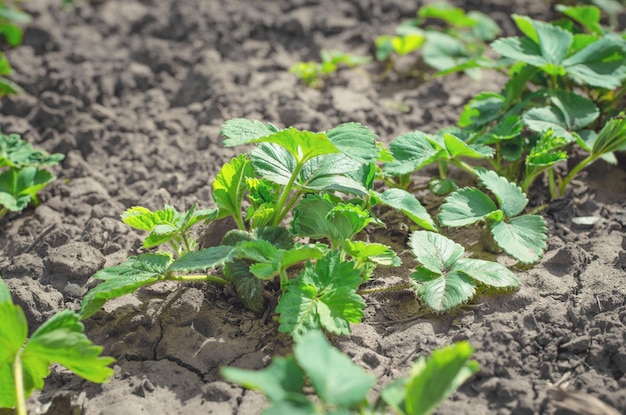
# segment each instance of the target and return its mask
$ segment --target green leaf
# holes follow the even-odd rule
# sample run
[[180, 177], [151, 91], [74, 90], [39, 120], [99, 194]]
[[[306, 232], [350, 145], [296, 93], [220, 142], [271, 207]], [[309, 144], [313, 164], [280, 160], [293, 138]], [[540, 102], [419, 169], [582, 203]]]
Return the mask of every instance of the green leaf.
[[7, 95], [14, 94], [18, 94], [23, 92], [23, 90], [19, 85], [12, 81], [4, 77], [0, 76], [0, 97]]
[[384, 61], [388, 59], [394, 51], [393, 42], [393, 36], [387, 35], [382, 35], [375, 40], [376, 52], [375, 56], [378, 61]]
[[304, 384], [304, 372], [298, 365], [292, 356], [285, 357], [277, 356], [272, 359], [272, 364], [268, 367], [262, 370], [255, 371], [242, 369], [233, 367], [223, 367], [220, 371], [222, 375], [227, 381], [240, 385], [247, 389], [258, 390], [262, 392], [271, 403], [280, 403], [285, 401], [299, 403], [307, 403], [308, 401], [303, 392]]
[[590, 153], [595, 157], [601, 156], [617, 150], [626, 150], [626, 118], [623, 112], [620, 115], [609, 120], [601, 130], [594, 142]]
[[280, 315], [279, 320], [280, 324], [279, 331], [289, 333], [296, 339], [311, 330], [323, 328], [331, 333], [349, 335], [349, 323], [359, 323], [363, 316], [363, 310], [366, 304], [356, 291], [361, 282], [360, 271], [354, 268], [353, 262], [342, 262], [339, 251], [332, 251], [322, 259], [318, 260], [314, 267], [310, 262], [297, 278], [290, 281], [281, 297], [276, 310]]
[[249, 241], [240, 242], [236, 247], [236, 253], [238, 258], [251, 260], [255, 262], [272, 262], [274, 258], [280, 255], [279, 250], [267, 240], [260, 239]]
[[442, 274], [434, 273], [429, 269], [424, 267], [418, 267], [415, 272], [410, 275], [416, 284], [417, 293], [419, 297], [428, 307], [437, 312], [444, 312], [465, 303], [474, 296], [476, 288], [474, 281], [466, 274], [457, 270], [452, 270]]
[[391, 44], [393, 51], [402, 56], [413, 52], [419, 49], [425, 42], [426, 38], [423, 33], [412, 33], [402, 36], [395, 36], [391, 38]]
[[223, 273], [228, 280], [232, 282], [236, 290], [238, 296], [246, 308], [254, 312], [260, 313], [265, 308], [265, 301], [263, 295], [263, 283], [251, 273], [249, 264], [239, 259], [235, 259], [226, 263], [223, 269]]
[[556, 9], [583, 26], [591, 33], [598, 35], [603, 35], [603, 30], [600, 24], [601, 13], [599, 8], [595, 6], [587, 5], [574, 6], [556, 5]]
[[285, 269], [296, 264], [303, 262], [310, 259], [313, 260], [317, 260], [323, 258], [326, 253], [326, 245], [320, 244], [307, 244], [305, 245], [299, 245], [294, 247], [289, 250], [284, 252], [280, 261], [281, 267]]
[[254, 176], [254, 173], [246, 154], [241, 154], [234, 158], [228, 163], [224, 164], [218, 174], [213, 184], [213, 198], [219, 210], [218, 219], [230, 215], [234, 217], [239, 225], [241, 221], [241, 205], [246, 188], [246, 179]]
[[375, 141], [377, 137], [372, 131], [362, 124], [356, 123], [344, 123], [326, 132], [327, 137], [342, 154], [362, 164], [372, 163], [376, 162], [379, 156], [380, 150], [376, 145]]
[[312, 331], [298, 339], [294, 348], [294, 354], [299, 364], [303, 369], [310, 381], [313, 388], [324, 404], [341, 408], [355, 408], [364, 403], [370, 390], [374, 385], [376, 380], [374, 376], [367, 373], [361, 368], [352, 362], [350, 358], [331, 346], [320, 331]]
[[157, 225], [169, 225], [174, 229], [181, 216], [178, 211], [172, 206], [166, 205], [165, 209], [153, 212], [146, 208], [139, 206], [135, 206], [128, 209], [121, 215], [122, 222], [133, 228], [150, 232], [154, 230]]
[[446, 132], [443, 136], [446, 149], [452, 158], [462, 157], [466, 157], [478, 159], [484, 159], [493, 157], [494, 151], [491, 147], [470, 145], [467, 144], [459, 138]]
[[386, 190], [382, 193], [373, 192], [371, 193], [376, 202], [393, 208], [400, 211], [406, 215], [418, 225], [427, 230], [436, 231], [437, 227], [431, 216], [418, 200], [410, 193], [402, 189], [394, 188]]
[[23, 33], [22, 29], [19, 26], [11, 24], [0, 24], [0, 32], [5, 38], [7, 43], [11, 46], [17, 46], [22, 43]]
[[505, 98], [499, 94], [491, 92], [482, 92], [475, 97], [465, 106], [458, 123], [460, 127], [476, 126], [479, 127], [487, 124], [499, 117], [504, 104]]
[[568, 74], [574, 78], [592, 86], [603, 88], [612, 89], [620, 87], [626, 75], [626, 52], [623, 39], [615, 36], [607, 36], [589, 45], [563, 61]]
[[8, 6], [3, 4], [0, 8], [0, 18], [5, 20], [17, 23], [29, 23], [32, 19], [30, 15], [15, 7]]
[[226, 121], [221, 128], [221, 134], [227, 138], [224, 142], [225, 147], [247, 144], [253, 142], [258, 139], [271, 135], [279, 130], [271, 124], [265, 124], [256, 120], [250, 120], [239, 118]]
[[221, 266], [232, 259], [235, 250], [233, 247], [225, 245], [221, 245], [188, 253], [175, 261], [168, 267], [167, 272], [182, 272], [201, 271]]
[[488, 217], [498, 210], [495, 204], [488, 195], [478, 189], [472, 187], [468, 187], [457, 190], [448, 196], [440, 208], [439, 220], [443, 226], [457, 227], [470, 225]]
[[468, 16], [463, 9], [452, 6], [446, 3], [435, 3], [420, 7], [417, 14], [419, 18], [425, 19], [428, 18], [434, 18], [441, 19], [451, 26], [462, 27], [474, 27], [478, 22], [474, 19]]
[[317, 157], [306, 162], [301, 171], [295, 184], [296, 186], [309, 191], [339, 191], [346, 194], [352, 194], [360, 196], [367, 194], [367, 190], [366, 186], [369, 186], [367, 174], [364, 174], [363, 167], [367, 167], [370, 165], [364, 165], [342, 154], [330, 154]]
[[270, 243], [275, 247], [281, 249], [291, 249], [294, 245], [292, 236], [286, 228], [279, 226], [263, 226], [265, 227], [260, 227], [253, 230], [252, 234], [254, 238], [266, 241]]
[[541, 67], [548, 64], [545, 58], [541, 56], [541, 50], [537, 44], [528, 38], [514, 37], [508, 37], [504, 38], [500, 38], [491, 43], [491, 47], [499, 54], [507, 58], [523, 62], [536, 67]]
[[292, 223], [293, 231], [296, 235], [303, 236], [307, 236], [316, 239], [329, 238], [334, 246], [338, 246], [346, 239], [350, 239], [370, 223], [376, 221], [369, 213], [358, 206], [344, 203], [335, 204], [326, 198], [314, 195], [309, 195], [301, 201], [294, 211], [294, 218]]
[[359, 262], [373, 262], [377, 264], [396, 267], [401, 265], [402, 261], [394, 251], [388, 246], [378, 243], [370, 243], [363, 241], [356, 241], [346, 240], [343, 246], [347, 254]]
[[388, 174], [395, 175], [408, 174], [440, 159], [446, 159], [446, 152], [441, 148], [436, 148], [425, 133], [418, 131], [406, 133], [396, 138], [389, 146], [395, 160], [393, 162], [385, 164], [384, 169]]
[[44, 385], [44, 380], [50, 373], [49, 366], [53, 363], [61, 364], [76, 374], [92, 382], [103, 383], [114, 374], [113, 369], [107, 367], [116, 360], [110, 357], [101, 357], [102, 347], [93, 345], [83, 332], [84, 327], [76, 313], [70, 310], [64, 310], [54, 315], [51, 319], [47, 321], [34, 332], [23, 351], [21, 356], [24, 373], [24, 388], [28, 396], [33, 388], [42, 389]]
[[[27, 322], [23, 311], [20, 307], [13, 304], [9, 290], [5, 283], [0, 278], [0, 318], [3, 322], [0, 326], [0, 366], [11, 362], [24, 343], [27, 337]], [[8, 406], [0, 405], [0, 407], [12, 407], [13, 405]]]
[[456, 390], [470, 377], [479, 370], [478, 365], [475, 361], [468, 360], [474, 351], [467, 341], [463, 341], [439, 350], [435, 350], [428, 359], [421, 357], [414, 364], [406, 384], [406, 398], [405, 405], [407, 415], [427, 415], [432, 413], [442, 401], [449, 397]]
[[490, 17], [486, 14], [481, 12], [475, 11], [471, 11], [467, 13], [468, 17], [478, 22], [472, 26], [472, 33], [479, 39], [484, 42], [495, 39], [501, 32], [501, 30], [497, 23]]
[[441, 196], [446, 195], [458, 189], [457, 182], [453, 179], [450, 178], [442, 179], [438, 177], [433, 177], [429, 182], [429, 188], [431, 192], [437, 195]]
[[557, 26], [547, 23], [534, 20], [524, 16], [512, 15], [519, 27], [529, 38], [511, 37], [498, 39], [490, 45], [495, 51], [508, 58], [520, 61], [539, 67], [551, 75], [563, 75], [565, 71], [563, 67], [565, 58], [573, 39], [573, 34]]
[[470, 58], [470, 56], [464, 44], [458, 39], [447, 34], [433, 31], [429, 31], [426, 36], [427, 40], [422, 49], [422, 56], [426, 64], [440, 71], [443, 71], [464, 63]]
[[12, 168], [0, 174], [0, 204], [11, 211], [22, 211], [32, 201], [37, 200], [36, 195], [51, 182], [55, 180], [55, 176], [46, 170], [38, 170], [37, 167], [29, 166], [19, 170]]
[[250, 156], [251, 161], [254, 168], [260, 176], [267, 180], [280, 185], [287, 185], [296, 167], [297, 162], [294, 156], [285, 149], [277, 144], [267, 143], [263, 143], [251, 151]]
[[416, 231], [411, 234], [409, 241], [409, 245], [418, 262], [422, 264], [425, 269], [437, 274], [441, 274], [452, 267], [457, 260], [464, 254], [464, 247], [437, 233], [426, 231]]
[[540, 138], [530, 152], [525, 161], [526, 165], [526, 172], [527, 176], [538, 170], [542, 170], [553, 165], [558, 162], [567, 159], [567, 152], [562, 149], [566, 146], [567, 142], [565, 138], [554, 135], [553, 130], [547, 130]]
[[477, 141], [484, 145], [488, 145], [502, 142], [503, 141], [516, 139], [521, 135], [523, 128], [522, 118], [518, 116], [506, 116], [505, 118], [500, 120], [485, 134], [480, 136], [480, 137]]
[[599, 115], [599, 109], [592, 101], [572, 92], [555, 90], [557, 91], [547, 91], [553, 106], [532, 109], [523, 114], [523, 119], [526, 126], [534, 131], [542, 133], [551, 128], [557, 134], [564, 137], [570, 142], [576, 141], [574, 137], [570, 132], [578, 130], [592, 123]]
[[508, 222], [502, 221], [492, 225], [491, 230], [495, 241], [505, 252], [523, 263], [533, 263], [539, 260], [547, 246], [547, 227], [543, 218], [538, 215], [526, 215], [513, 218]]
[[126, 261], [116, 266], [105, 268], [94, 274], [92, 278], [97, 279], [104, 280], [104, 282], [99, 284], [87, 292], [81, 303], [81, 318], [85, 319], [91, 316], [97, 312], [107, 300], [119, 297], [123, 295], [131, 293], [141, 287], [155, 282], [161, 279], [168, 269], [172, 262], [172, 258], [169, 254], [161, 253], [155, 254], [144, 254], [135, 257], [131, 257]]
[[277, 144], [289, 151], [300, 164], [318, 156], [327, 154], [338, 153], [339, 150], [333, 143], [325, 133], [316, 133], [308, 131], [301, 131], [295, 128], [291, 127], [266, 137], [254, 141], [257, 142], [269, 142]]
[[[51, 166], [59, 163], [65, 156], [62, 154], [49, 154], [42, 150], [37, 150], [30, 144], [26, 142], [17, 134], [4, 134], [0, 133], [0, 167], [15, 167], [20, 168], [30, 166]], [[2, 62], [2, 55], [0, 55], [0, 62]]]
[[495, 171], [487, 170], [479, 170], [477, 173], [478, 177], [482, 184], [494, 194], [499, 204], [501, 209], [507, 217], [511, 217], [516, 216], [522, 212], [528, 203], [528, 199], [521, 189], [514, 183], [509, 182], [506, 178], [498, 175]]
[[519, 288], [519, 279], [516, 274], [503, 265], [497, 262], [487, 261], [477, 259], [463, 258], [459, 258], [452, 269], [466, 274], [475, 280], [487, 286], [498, 288]]
[[[355, 180], [351, 175], [359, 172], [362, 167], [361, 163], [353, 160], [342, 154], [328, 154], [330, 155], [319, 156], [305, 162], [295, 182], [295, 186], [308, 191], [338, 191], [351, 194], [364, 195], [367, 191], [363, 184]], [[252, 164], [257, 172], [265, 179], [281, 185], [287, 185], [295, 170], [297, 162], [291, 153], [276, 144], [263, 144], [251, 151]]]

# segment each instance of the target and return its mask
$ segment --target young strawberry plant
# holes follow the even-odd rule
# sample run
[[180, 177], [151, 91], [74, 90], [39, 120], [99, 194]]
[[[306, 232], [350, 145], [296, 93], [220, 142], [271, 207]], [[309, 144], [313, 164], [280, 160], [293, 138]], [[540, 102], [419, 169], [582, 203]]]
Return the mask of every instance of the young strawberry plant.
[[503, 265], [495, 262], [469, 258], [463, 258], [464, 250], [462, 246], [439, 234], [427, 231], [416, 231], [411, 235], [409, 244], [415, 257], [421, 264], [411, 276], [419, 298], [429, 307], [436, 312], [443, 312], [459, 306], [470, 300], [476, 293], [478, 284], [487, 288], [504, 289], [511, 290], [519, 287], [519, 280], [515, 274]]
[[[499, 65], [483, 55], [487, 48], [487, 42], [493, 40], [501, 31], [497, 23], [485, 14], [478, 11], [471, 11], [467, 13], [462, 9], [453, 7], [446, 3], [436, 3], [423, 6], [417, 11], [417, 17], [403, 23], [397, 28], [394, 36], [386, 35], [380, 36], [376, 41], [376, 58], [380, 61], [386, 61], [389, 70], [394, 67], [394, 55], [405, 56], [421, 49], [421, 58], [424, 63], [438, 71], [434, 76], [440, 76], [460, 71], [464, 71], [469, 76], [478, 80], [481, 76], [480, 67], [495, 67]], [[428, 24], [433, 21], [443, 22], [444, 27]]]
[[[490, 232], [486, 237], [491, 236], [497, 245], [507, 253], [523, 263], [533, 263], [540, 259], [547, 245], [547, 225], [541, 216], [532, 214], [520, 215], [528, 204], [528, 199], [521, 189], [493, 171], [478, 169], [477, 174], [482, 185], [496, 196], [497, 206], [488, 194], [474, 187], [468, 187], [457, 190], [448, 196], [440, 208], [440, 213], [438, 217], [442, 225], [453, 227], [465, 226], [484, 221]], [[491, 245], [486, 243], [487, 248]]]
[[[600, 130], [622, 110], [625, 90], [623, 82], [626, 77], [626, 39], [601, 26], [599, 8], [590, 6], [558, 8], [569, 18], [552, 23], [542, 22], [514, 14], [514, 21], [525, 36], [502, 38], [492, 43], [492, 48], [506, 58], [516, 62], [509, 69], [510, 78], [501, 93], [482, 93], [469, 102], [459, 120], [467, 143], [493, 146], [496, 154], [491, 164], [498, 173], [517, 183], [526, 191], [541, 173], [547, 172], [551, 198], [562, 196], [571, 178], [558, 182], [553, 167], [559, 162], [565, 160], [572, 147], [577, 145], [589, 153]], [[593, 160], [599, 156], [607, 162], [616, 163], [612, 152], [620, 148], [616, 146], [613, 150], [594, 155]], [[583, 167], [572, 170], [575, 175]]]
[[[0, 3], [0, 39], [4, 40], [8, 46], [13, 47], [17, 46], [22, 43], [23, 31], [21, 25], [28, 23], [31, 19], [30, 15], [22, 11], [17, 5], [18, 1], [8, 0], [2, 0]], [[6, 77], [11, 75], [13, 71], [3, 51], [0, 49], [0, 97], [10, 94], [15, 94], [21, 92], [21, 88]]]
[[[296, 341], [293, 356], [275, 357], [268, 368], [258, 371], [253, 371], [230, 367], [221, 368], [222, 374], [226, 380], [248, 388], [261, 391], [271, 403], [262, 414], [288, 413], [293, 414], [387, 414], [391, 412], [404, 415], [429, 415], [464, 382], [478, 370], [478, 364], [470, 359], [472, 348], [466, 341], [433, 352], [428, 359], [422, 356], [415, 362], [409, 375], [393, 382], [384, 388], [374, 403], [370, 404], [367, 400], [376, 381], [374, 377], [352, 362], [350, 358], [331, 346], [321, 332], [313, 331]], [[305, 384], [310, 384], [315, 394], [312, 398], [305, 391]]]
[[[85, 318], [93, 314], [109, 299], [132, 292], [142, 286], [164, 280], [191, 281], [201, 280], [233, 285], [242, 303], [254, 312], [262, 312], [265, 307], [264, 291], [267, 284], [278, 279], [282, 293], [276, 310], [280, 315], [280, 330], [297, 337], [311, 330], [323, 328], [329, 332], [347, 334], [351, 323], [360, 322], [365, 304], [357, 290], [361, 284], [371, 278], [376, 266], [398, 266], [401, 260], [387, 245], [353, 240], [367, 225], [383, 225], [368, 209], [375, 204], [390, 206], [404, 213], [424, 229], [437, 230], [434, 221], [413, 195], [400, 189], [390, 189], [380, 193], [371, 190], [381, 148], [372, 132], [360, 124], [348, 123], [318, 134], [293, 128], [279, 129], [273, 125], [237, 118], [225, 123], [222, 129], [226, 145], [257, 144], [249, 153], [239, 155], [223, 166], [212, 185], [216, 209], [180, 213], [170, 206], [155, 212], [139, 207], [130, 208], [121, 218], [126, 224], [149, 233], [143, 244], [146, 249], [169, 245], [171, 251], [141, 254], [119, 265], [101, 270], [93, 278], [105, 281], [89, 291], [83, 300], [81, 314]], [[191, 226], [201, 222], [206, 223], [231, 216], [238, 227], [226, 234], [220, 246], [200, 250], [191, 236]], [[222, 267], [222, 276], [205, 272], [214, 267]], [[288, 216], [292, 217], [291, 230], [281, 226]], [[296, 242], [295, 237], [317, 240], [313, 243]], [[336, 194], [342, 193], [353, 198], [344, 200]], [[310, 305], [305, 311], [297, 306], [306, 303]], [[305, 268], [296, 274], [296, 267]]]
[[0, 279], [0, 353], [0, 408], [16, 408], [16, 414], [23, 415], [27, 414], [25, 401], [35, 389], [43, 389], [44, 380], [50, 373], [51, 363], [61, 364], [76, 374], [92, 382], [103, 383], [113, 375], [114, 371], [108, 366], [115, 361], [113, 358], [100, 356], [103, 348], [92, 344], [83, 332], [84, 328], [77, 314], [69, 310], [59, 312], [43, 324], [28, 338], [28, 326], [24, 313], [20, 307], [13, 304], [8, 286]]
[[147, 253], [131, 257], [121, 264], [103, 269], [94, 274], [92, 278], [104, 281], [89, 291], [82, 300], [80, 314], [82, 318], [88, 318], [100, 309], [107, 300], [131, 293], [141, 287], [164, 280], [181, 281], [207, 281], [222, 284], [228, 284], [228, 280], [205, 272], [210, 269], [222, 265], [232, 257], [233, 249], [229, 246], [221, 246], [198, 250], [196, 242], [189, 235], [190, 227], [200, 222], [213, 220], [217, 215], [217, 210], [196, 210], [194, 206], [186, 212], [181, 214], [173, 207], [167, 205], [165, 209], [152, 212], [144, 207], [135, 207], [128, 210], [122, 215], [122, 220], [133, 228], [149, 232], [143, 243], [144, 248], [151, 248], [166, 244], [173, 250], [153, 253]]
[[314, 88], [320, 88], [324, 85], [324, 81], [331, 75], [339, 70], [342, 65], [348, 68], [354, 68], [358, 66], [363, 65], [371, 61], [370, 57], [364, 56], [359, 56], [354, 54], [342, 52], [337, 50], [321, 50], [320, 54], [322, 62], [307, 61], [309, 62], [299, 62], [290, 67], [289, 72], [293, 74], [304, 82], [308, 86]]
[[472, 175], [477, 175], [473, 168], [462, 159], [491, 159], [494, 153], [494, 149], [482, 144], [467, 143], [458, 136], [459, 132], [449, 129], [445, 129], [434, 135], [426, 134], [420, 131], [415, 131], [403, 134], [392, 141], [390, 147], [392, 159], [382, 166], [382, 177], [389, 183], [394, 181], [396, 177], [408, 176], [412, 173], [434, 163], [438, 163], [440, 176], [432, 178], [429, 185], [433, 192], [440, 195], [449, 193], [457, 187], [456, 182], [447, 177], [448, 167], [453, 165]]
[[30, 204], [38, 205], [39, 201], [37, 194], [56, 178], [52, 173], [42, 167], [57, 164], [65, 157], [61, 154], [49, 154], [44, 151], [35, 149], [29, 144], [23, 141], [19, 135], [15, 134], [7, 135], [0, 133], [0, 220], [8, 211], [18, 212], [24, 209]]

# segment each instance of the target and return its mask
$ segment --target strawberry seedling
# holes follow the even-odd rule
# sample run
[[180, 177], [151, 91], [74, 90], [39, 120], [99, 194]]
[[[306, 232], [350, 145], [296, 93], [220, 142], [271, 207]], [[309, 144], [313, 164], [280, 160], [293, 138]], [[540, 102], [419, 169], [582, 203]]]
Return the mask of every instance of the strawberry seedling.
[[371, 59], [365, 56], [360, 56], [335, 50], [330, 51], [326, 50], [322, 50], [320, 54], [322, 61], [320, 62], [309, 61], [296, 63], [288, 71], [304, 82], [308, 86], [314, 88], [322, 88], [326, 79], [331, 75], [339, 70], [341, 66], [352, 68], [368, 63]]
[[35, 389], [41, 390], [44, 386], [44, 380], [50, 373], [50, 364], [55, 363], [61, 364], [76, 374], [92, 382], [99, 383], [106, 382], [114, 373], [109, 365], [115, 361], [112, 357], [101, 357], [102, 348], [92, 344], [83, 332], [84, 328], [77, 314], [69, 310], [59, 312], [43, 324], [27, 339], [28, 327], [24, 313], [20, 307], [13, 304], [8, 288], [0, 277], [0, 346], [0, 408], [16, 408], [17, 415], [27, 415], [25, 401]]
[[[388, 70], [394, 67], [394, 55], [403, 56], [421, 50], [420, 56], [424, 63], [438, 71], [434, 76], [441, 76], [460, 71], [473, 78], [478, 79], [482, 76], [479, 67], [496, 67], [500, 65], [485, 57], [484, 53], [487, 49], [487, 42], [494, 39], [500, 32], [500, 28], [495, 21], [485, 14], [477, 11], [466, 12], [460, 8], [456, 8], [446, 3], [436, 3], [423, 6], [417, 12], [417, 17], [401, 24], [396, 30], [396, 35], [392, 36], [386, 35], [380, 36], [376, 41], [376, 58], [380, 61], [386, 61]], [[430, 25], [434, 21], [443, 24], [443, 28], [439, 25]]]
[[448, 196], [440, 209], [439, 219], [443, 226], [457, 227], [470, 225], [482, 221], [486, 222], [495, 243], [507, 253], [523, 263], [533, 263], [540, 259], [547, 245], [547, 225], [540, 215], [520, 215], [528, 203], [528, 199], [519, 187], [492, 171], [480, 169], [477, 173], [482, 185], [495, 195], [498, 202], [498, 208], [489, 195], [476, 188], [468, 187], [457, 190]]
[[411, 276], [419, 297], [428, 307], [437, 312], [443, 312], [459, 306], [467, 302], [475, 295], [477, 285], [499, 289], [515, 289], [519, 287], [519, 281], [516, 275], [504, 266], [496, 262], [462, 257], [464, 250], [462, 246], [437, 233], [426, 231], [416, 231], [411, 235], [409, 244], [416, 258], [421, 264]]
[[[514, 21], [525, 36], [502, 38], [492, 43], [492, 48], [506, 58], [517, 62], [510, 67], [510, 78], [501, 93], [482, 93], [469, 102], [459, 120], [468, 144], [487, 144], [496, 148], [492, 164], [495, 170], [510, 180], [521, 184], [523, 190], [527, 191], [535, 179], [547, 170], [551, 198], [561, 197], [571, 177], [558, 183], [553, 168], [557, 162], [565, 160], [570, 149], [576, 145], [587, 151], [591, 151], [594, 139], [609, 120], [622, 110], [625, 90], [623, 82], [626, 77], [626, 41], [622, 35], [611, 32], [600, 24], [600, 10], [593, 6], [559, 8], [568, 18], [552, 23], [542, 22], [514, 14]], [[622, 147], [616, 146], [611, 151], [593, 155], [595, 161], [599, 156], [608, 162], [616, 162], [612, 152]], [[591, 158], [571, 171], [575, 174], [587, 165]]]
[[[5, 41], [8, 46], [13, 47], [17, 46], [22, 43], [23, 31], [21, 25], [28, 23], [31, 19], [30, 15], [24, 12], [17, 6], [17, 2], [12, 0], [2, 0], [0, 3], [0, 37]], [[18, 85], [7, 78], [13, 73], [12, 69], [4, 53], [0, 49], [0, 96], [11, 94], [16, 94], [23, 91]]]
[[8, 211], [18, 212], [24, 209], [30, 204], [38, 205], [39, 201], [37, 194], [56, 178], [52, 173], [40, 167], [55, 165], [65, 157], [60, 154], [49, 154], [41, 150], [36, 150], [29, 144], [23, 141], [19, 135], [15, 134], [4, 135], [0, 132], [0, 220]]
[[[266, 415], [279, 413], [302, 414], [389, 414], [390, 408], [395, 414], [410, 415], [429, 415], [465, 381], [478, 371], [478, 364], [470, 359], [472, 348], [466, 341], [433, 352], [429, 358], [421, 357], [415, 362], [409, 375], [396, 380], [382, 390], [381, 394], [373, 404], [368, 403], [367, 399], [376, 381], [374, 377], [352, 362], [350, 358], [331, 346], [320, 331], [312, 331], [296, 341], [293, 356], [275, 357], [268, 368], [258, 371], [253, 371], [230, 367], [221, 368], [222, 374], [226, 380], [248, 388], [261, 391], [271, 403], [262, 413]], [[305, 391], [305, 384], [310, 384], [315, 394], [312, 400]]]

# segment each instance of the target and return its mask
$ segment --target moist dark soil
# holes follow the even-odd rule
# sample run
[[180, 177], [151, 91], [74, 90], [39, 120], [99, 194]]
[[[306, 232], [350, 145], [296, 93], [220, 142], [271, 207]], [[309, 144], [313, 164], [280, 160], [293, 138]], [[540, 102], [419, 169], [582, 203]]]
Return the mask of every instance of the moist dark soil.
[[[166, 202], [184, 210], [196, 202], [202, 208], [212, 207], [210, 184], [220, 166], [240, 150], [221, 146], [220, 127], [227, 118], [244, 117], [321, 132], [343, 122], [357, 121], [372, 128], [384, 142], [414, 129], [430, 132], [455, 124], [463, 105], [479, 91], [498, 91], [505, 79], [489, 72], [480, 83], [459, 75], [417, 81], [391, 74], [385, 81], [378, 78], [383, 68], [375, 62], [357, 71], [342, 71], [319, 91], [305, 86], [287, 71], [297, 61], [318, 59], [322, 47], [370, 55], [375, 37], [392, 31], [400, 21], [413, 17], [419, 4], [402, 0], [272, 0], [115, 0], [80, 2], [62, 11], [57, 0], [36, 0], [24, 4], [35, 17], [26, 30], [23, 45], [7, 53], [25, 93], [1, 100], [0, 125], [4, 133], [18, 133], [35, 145], [67, 156], [54, 170], [59, 179], [43, 192], [41, 205], [19, 214], [8, 214], [0, 223], [0, 272], [26, 314], [32, 330], [64, 307], [78, 309], [81, 297], [95, 283], [89, 278], [102, 267], [114, 265], [141, 251], [142, 235], [121, 224], [120, 214], [135, 204], [159, 210]], [[364, 323], [353, 326], [351, 336], [330, 339], [335, 345], [378, 378], [381, 386], [407, 373], [413, 360], [451, 342], [468, 338], [482, 370], [440, 407], [438, 414], [568, 414], [547, 398], [550, 387], [568, 375], [569, 390], [587, 393], [626, 413], [626, 237], [626, 171], [599, 163], [578, 176], [567, 196], [551, 204], [543, 213], [550, 227], [549, 247], [541, 263], [519, 272], [523, 287], [517, 292], [482, 296], [451, 314], [428, 315], [410, 290], [369, 296]], [[109, 303], [85, 323], [89, 337], [117, 359], [114, 379], [103, 385], [93, 385], [55, 366], [43, 390], [28, 401], [31, 412], [54, 414], [260, 414], [265, 398], [222, 381], [218, 368], [228, 365], [251, 369], [264, 368], [274, 355], [289, 353], [292, 339], [278, 332], [275, 321], [245, 310], [230, 290], [200, 283], [183, 286], [169, 283], [155, 285]], [[548, 2], [499, 0], [463, 4], [494, 16], [508, 34], [514, 34], [511, 12], [544, 19], [552, 14]], [[382, 271], [378, 277], [385, 285], [405, 280], [415, 263], [406, 255], [403, 268]], [[404, 250], [405, 226], [390, 226], [387, 236]], [[539, 182], [533, 193], [544, 200], [546, 191]], [[594, 224], [581, 224], [577, 217], [597, 217]], [[456, 239], [470, 247], [473, 243], [471, 235]], [[415, 181], [425, 183], [428, 177], [417, 175]]]

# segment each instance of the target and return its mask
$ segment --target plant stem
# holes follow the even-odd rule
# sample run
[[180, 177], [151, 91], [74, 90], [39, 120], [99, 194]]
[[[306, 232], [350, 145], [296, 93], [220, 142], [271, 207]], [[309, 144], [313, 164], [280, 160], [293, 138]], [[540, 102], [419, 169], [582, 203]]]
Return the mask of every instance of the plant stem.
[[16, 415], [27, 415], [25, 400], [23, 380], [23, 371], [21, 359], [21, 356], [23, 349], [20, 349], [17, 354], [13, 363], [13, 373], [15, 389], [16, 405]]
[[180, 256], [180, 253], [178, 245], [172, 240], [170, 240], [169, 243], [170, 247], [174, 250], [174, 253], [178, 256]]
[[280, 280], [280, 285], [281, 291], [285, 292], [284, 291], [285, 287], [288, 283], [288, 276], [285, 269], [281, 267], [279, 270]]
[[3, 208], [1, 209], [0, 210], [0, 220], [5, 216], [8, 211], [8, 209], [7, 208]]
[[564, 194], [566, 188], [571, 181], [581, 170], [585, 168], [596, 160], [596, 157], [592, 154], [588, 156], [569, 171], [568, 175], [565, 178], [560, 184], [559, 189], [560, 195]]
[[544, 210], [549, 207], [549, 204], [544, 204], [539, 206], [538, 206], [528, 213], [530, 215], [534, 215], [538, 214]]
[[165, 280], [190, 282], [193, 281], [201, 281], [212, 282], [217, 283], [223, 285], [227, 285], [231, 283], [229, 281], [220, 277], [202, 274], [197, 275], [170, 275], [165, 278]]
[[413, 287], [412, 283], [408, 282], [410, 283], [401, 284], [389, 287], [377, 288], [367, 289], [363, 289], [357, 290], [357, 294], [362, 295], [391, 292], [396, 291], [400, 291], [406, 289], [412, 288]]
[[[555, 193], [556, 188], [555, 183], [554, 171], [555, 170], [552, 169], [548, 170], [548, 181], [550, 194], [552, 199], [554, 199], [558, 196]], [[562, 194], [559, 189], [559, 196]]]
[[279, 214], [274, 216], [273, 225], [277, 227], [282, 219], [281, 215], [286, 201], [290, 193], [294, 183], [305, 163], [299, 162], [296, 166], [289, 181], [285, 187], [276, 205], [276, 212], [279, 212]]
[[443, 160], [439, 162], [439, 170], [440, 178], [442, 179], [446, 179], [448, 170], [448, 165], [446, 161]]
[[469, 173], [473, 176], [476, 177], [477, 175], [476, 171], [468, 164], [460, 160], [452, 160], [453, 164], [465, 171]]
[[278, 223], [282, 222], [282, 221], [300, 198], [303, 193], [301, 190], [298, 190], [294, 196], [287, 203], [285, 207], [282, 212], [279, 213], [279, 219]]
[[542, 171], [539, 172], [534, 174], [530, 174], [526, 176], [524, 180], [521, 184], [520, 186], [522, 190], [526, 195], [527, 193], [529, 188], [541, 172], [542, 173], [544, 172]]
[[181, 235], [183, 242], [185, 246], [186, 252], [187, 253], [191, 252], [191, 248], [186, 234], [185, 232], [182, 232]]

